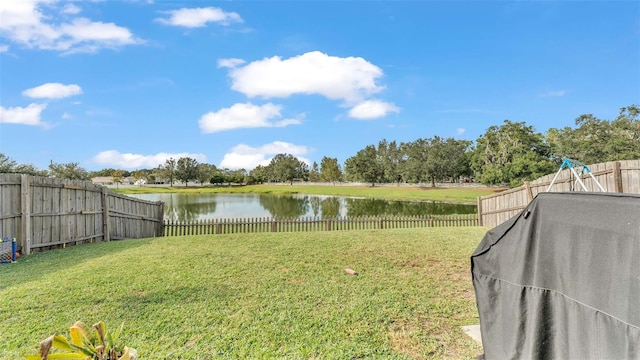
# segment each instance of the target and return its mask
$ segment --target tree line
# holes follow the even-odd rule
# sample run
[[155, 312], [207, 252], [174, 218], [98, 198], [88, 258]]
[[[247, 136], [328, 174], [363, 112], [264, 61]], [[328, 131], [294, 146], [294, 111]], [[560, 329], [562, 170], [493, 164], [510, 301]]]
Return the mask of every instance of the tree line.
[[475, 142], [435, 136], [431, 138], [420, 138], [410, 142], [397, 142], [384, 139], [375, 144], [368, 145], [346, 160], [343, 167], [336, 158], [323, 157], [320, 163], [312, 162], [311, 167], [291, 154], [276, 154], [267, 165], [260, 165], [251, 170], [219, 168], [212, 164], [200, 163], [191, 157], [171, 158], [156, 168], [131, 171], [110, 168], [92, 172], [87, 171], [75, 163], [51, 163], [47, 170], [41, 170], [30, 164], [19, 164], [0, 152], [0, 173], [21, 173], [67, 179], [87, 180], [99, 176], [110, 176], [116, 184], [122, 183], [125, 178], [132, 178], [134, 182], [174, 184], [180, 182], [186, 186], [191, 183], [222, 185], [285, 182], [292, 184], [296, 181], [327, 182], [351, 181], [371, 183], [431, 183], [433, 187], [438, 181], [473, 181], [488, 185], [504, 185], [515, 186], [556, 171], [563, 158], [570, 158], [589, 164], [618, 160], [640, 159], [640, 107], [632, 105], [620, 109], [618, 116], [612, 120], [599, 119], [591, 114], [581, 115], [575, 121], [575, 128], [549, 129], [545, 135], [523, 122], [504, 121], [502, 125], [489, 127]]

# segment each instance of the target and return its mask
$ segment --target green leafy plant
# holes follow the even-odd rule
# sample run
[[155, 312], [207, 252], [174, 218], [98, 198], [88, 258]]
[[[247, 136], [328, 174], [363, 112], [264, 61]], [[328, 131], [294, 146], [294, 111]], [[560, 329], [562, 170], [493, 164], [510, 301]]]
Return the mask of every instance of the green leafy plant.
[[[39, 355], [25, 355], [24, 358], [28, 360], [82, 359], [85, 360], [137, 360], [138, 358], [136, 350], [125, 346], [120, 348], [116, 343], [124, 324], [120, 326], [119, 331], [108, 333], [104, 322], [99, 322], [90, 327], [79, 321], [71, 326], [69, 330], [70, 341], [65, 336], [59, 335], [52, 335], [40, 343]], [[57, 349], [63, 352], [50, 353], [52, 349]]]

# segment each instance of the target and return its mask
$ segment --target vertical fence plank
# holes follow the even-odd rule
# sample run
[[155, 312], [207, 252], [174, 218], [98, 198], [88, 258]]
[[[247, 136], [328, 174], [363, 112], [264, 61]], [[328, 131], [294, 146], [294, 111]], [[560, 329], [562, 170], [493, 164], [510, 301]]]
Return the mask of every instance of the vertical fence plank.
[[620, 162], [614, 162], [613, 165], [613, 176], [614, 188], [616, 193], [622, 193], [623, 191], [622, 177], [621, 170]]
[[110, 233], [111, 231], [110, 221], [109, 206], [109, 195], [107, 187], [103, 187], [101, 192], [102, 208], [102, 218], [103, 240], [107, 242], [111, 241]]
[[30, 180], [29, 175], [23, 174], [21, 176], [21, 212], [22, 230], [23, 240], [22, 244], [23, 252], [28, 256], [31, 252], [32, 235], [31, 220], [31, 193]]

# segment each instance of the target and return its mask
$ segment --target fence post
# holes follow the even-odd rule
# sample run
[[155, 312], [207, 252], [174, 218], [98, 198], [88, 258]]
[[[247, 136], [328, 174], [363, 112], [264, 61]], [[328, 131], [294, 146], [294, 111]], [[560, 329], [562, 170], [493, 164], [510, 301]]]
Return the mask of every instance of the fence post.
[[613, 165], [613, 180], [614, 184], [615, 192], [620, 193], [624, 192], [622, 181], [621, 166], [620, 164], [617, 160]]
[[158, 220], [159, 220], [156, 232], [156, 237], [160, 237], [164, 236], [164, 225], [165, 227], [164, 220], [164, 202], [158, 202], [159, 206], [158, 213]]
[[22, 250], [25, 255], [29, 255], [31, 252], [32, 233], [31, 224], [31, 205], [30, 186], [29, 175], [23, 174], [21, 176], [21, 219], [22, 237], [21, 242], [22, 246]]
[[532, 190], [528, 181], [525, 181], [524, 184], [527, 195], [528, 202], [531, 202], [533, 199], [533, 195]]
[[275, 218], [272, 220], [271, 227], [271, 232], [277, 232], [277, 220]]
[[103, 228], [103, 240], [109, 242], [110, 240], [110, 226], [109, 203], [109, 196], [107, 187], [102, 187], [102, 191], [101, 196], [102, 200]]
[[478, 226], [483, 226], [482, 213], [482, 199], [483, 198], [479, 197], [477, 199], [477, 204], [478, 222]]

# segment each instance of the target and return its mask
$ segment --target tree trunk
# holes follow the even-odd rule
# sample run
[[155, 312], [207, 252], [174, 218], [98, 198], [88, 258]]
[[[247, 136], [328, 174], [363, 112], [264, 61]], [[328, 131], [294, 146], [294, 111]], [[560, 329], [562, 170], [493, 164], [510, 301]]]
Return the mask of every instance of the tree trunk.
[[433, 176], [431, 177], [432, 181], [432, 187], [435, 187], [435, 176]]

